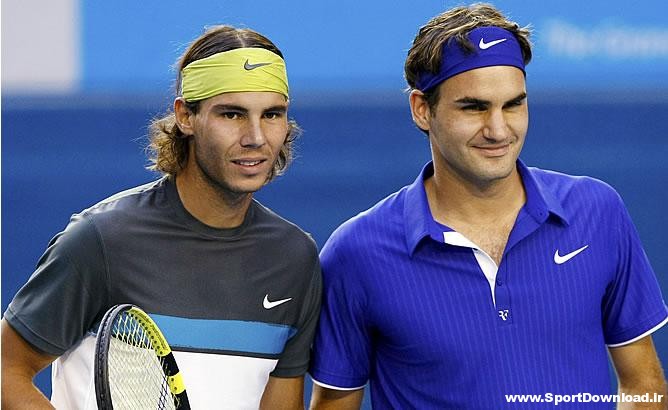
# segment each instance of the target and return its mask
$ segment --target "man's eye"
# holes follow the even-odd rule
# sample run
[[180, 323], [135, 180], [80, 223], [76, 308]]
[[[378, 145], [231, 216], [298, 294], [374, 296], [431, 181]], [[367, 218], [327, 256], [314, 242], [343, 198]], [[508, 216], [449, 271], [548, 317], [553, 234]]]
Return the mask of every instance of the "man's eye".
[[479, 104], [473, 104], [471, 105], [466, 105], [462, 107], [463, 110], [472, 111], [485, 111], [487, 107], [485, 105]]
[[277, 119], [282, 117], [282, 113], [276, 112], [267, 112], [269, 113], [265, 113], [265, 118], [270, 119]]
[[239, 118], [240, 116], [240, 114], [236, 112], [223, 112], [221, 115], [227, 119], [231, 119], [230, 120]]

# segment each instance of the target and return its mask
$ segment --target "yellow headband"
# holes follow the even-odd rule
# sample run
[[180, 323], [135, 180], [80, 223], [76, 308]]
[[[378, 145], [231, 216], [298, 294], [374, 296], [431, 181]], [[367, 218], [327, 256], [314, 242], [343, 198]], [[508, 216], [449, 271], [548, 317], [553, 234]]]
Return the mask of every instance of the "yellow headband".
[[225, 92], [267, 91], [281, 93], [288, 99], [288, 86], [286, 69], [284, 60], [276, 54], [264, 48], [240, 48], [215, 54], [188, 64], [182, 71], [182, 97], [189, 102], [202, 100]]

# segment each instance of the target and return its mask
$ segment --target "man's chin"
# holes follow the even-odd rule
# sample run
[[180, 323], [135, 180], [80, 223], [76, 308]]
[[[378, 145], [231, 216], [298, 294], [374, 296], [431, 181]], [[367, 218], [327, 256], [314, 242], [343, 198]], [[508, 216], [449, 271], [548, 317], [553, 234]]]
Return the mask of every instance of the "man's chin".
[[240, 194], [252, 194], [258, 191], [263, 187], [269, 183], [268, 178], [261, 179], [257, 178], [258, 180], [246, 181], [230, 186], [230, 190], [235, 193]]

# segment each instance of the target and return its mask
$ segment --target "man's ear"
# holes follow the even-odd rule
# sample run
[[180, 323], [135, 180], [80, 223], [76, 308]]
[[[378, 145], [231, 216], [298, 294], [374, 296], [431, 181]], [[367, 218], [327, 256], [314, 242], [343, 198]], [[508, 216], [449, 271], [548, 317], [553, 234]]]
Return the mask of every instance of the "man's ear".
[[429, 120], [431, 116], [430, 108], [428, 103], [424, 95], [421, 91], [417, 90], [412, 90], [409, 96], [409, 101], [412, 117], [417, 127], [426, 132], [428, 132], [430, 128]]
[[174, 100], [173, 110], [175, 115], [176, 124], [182, 133], [187, 136], [194, 135], [193, 125], [194, 113], [188, 108], [184, 99], [180, 97]]

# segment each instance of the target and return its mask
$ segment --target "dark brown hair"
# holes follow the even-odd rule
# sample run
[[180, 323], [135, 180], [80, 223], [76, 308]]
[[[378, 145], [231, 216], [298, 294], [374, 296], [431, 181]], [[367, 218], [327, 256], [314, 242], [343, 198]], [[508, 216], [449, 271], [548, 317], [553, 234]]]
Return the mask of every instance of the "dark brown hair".
[[[418, 76], [423, 72], [437, 73], [441, 68], [442, 48], [445, 43], [453, 39], [466, 49], [472, 50], [473, 46], [466, 37], [470, 31], [479, 27], [496, 26], [510, 31], [517, 39], [520, 45], [525, 65], [529, 63], [532, 56], [529, 27], [521, 27], [516, 23], [510, 20], [492, 5], [485, 3], [476, 3], [469, 6], [461, 6], [450, 9], [434, 17], [423, 26], [419, 30], [408, 53], [404, 66], [405, 78], [409, 86], [408, 91], [415, 89]], [[430, 108], [434, 108], [439, 98], [438, 86], [424, 94]]]
[[[177, 96], [181, 95], [181, 75], [183, 68], [192, 62], [219, 53], [239, 48], [252, 47], [264, 48], [278, 55], [283, 58], [281, 51], [266, 37], [250, 29], [241, 29], [225, 25], [209, 27], [201, 36], [194, 40], [177, 62], [178, 71], [175, 87]], [[147, 148], [150, 162], [148, 169], [174, 176], [184, 168], [188, 159], [189, 136], [183, 134], [177, 125], [174, 113], [170, 110], [167, 114], [152, 121], [149, 128], [149, 134], [150, 142]], [[294, 142], [302, 131], [294, 120], [289, 120], [288, 125], [288, 134], [269, 179], [283, 173], [292, 159]], [[196, 114], [200, 107], [200, 101], [186, 102], [186, 107], [192, 112]]]

